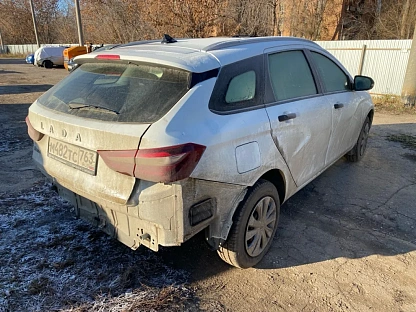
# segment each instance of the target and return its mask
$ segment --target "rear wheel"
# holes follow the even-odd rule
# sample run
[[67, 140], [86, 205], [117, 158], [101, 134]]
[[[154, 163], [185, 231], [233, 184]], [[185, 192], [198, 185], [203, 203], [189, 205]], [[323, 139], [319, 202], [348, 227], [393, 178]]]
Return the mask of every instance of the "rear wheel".
[[348, 161], [352, 162], [356, 162], [362, 159], [366, 151], [369, 134], [369, 132], [371, 125], [369, 117], [367, 117], [363, 125], [358, 139], [354, 147], [345, 155]]
[[43, 62], [43, 66], [48, 69], [52, 68], [53, 67], [53, 63], [51, 61], [47, 60]]
[[232, 227], [228, 236], [227, 241], [220, 246], [218, 253], [221, 259], [233, 266], [244, 268], [252, 267], [258, 263], [268, 251], [272, 243], [276, 231], [279, 218], [280, 208], [280, 204], [277, 190], [273, 184], [266, 180], [259, 180], [247, 193], [245, 198], [241, 203], [235, 214]]

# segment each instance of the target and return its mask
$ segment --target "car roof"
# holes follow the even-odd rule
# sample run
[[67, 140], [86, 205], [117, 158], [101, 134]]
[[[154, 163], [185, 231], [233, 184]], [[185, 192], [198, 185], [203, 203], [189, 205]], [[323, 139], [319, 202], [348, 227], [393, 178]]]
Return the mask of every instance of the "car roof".
[[174, 42], [168, 43], [158, 40], [132, 42], [127, 44], [117, 46], [109, 50], [97, 52], [93, 52], [89, 54], [78, 56], [75, 61], [87, 62], [99, 55], [119, 55], [122, 60], [138, 61], [152, 63], [157, 63], [163, 65], [176, 67], [193, 72], [204, 72], [241, 60], [254, 56], [262, 54], [265, 49], [282, 46], [291, 45], [297, 45], [308, 46], [321, 49], [318, 45], [311, 41], [304, 39], [292, 37], [212, 37], [210, 38], [180, 39], [173, 40]]

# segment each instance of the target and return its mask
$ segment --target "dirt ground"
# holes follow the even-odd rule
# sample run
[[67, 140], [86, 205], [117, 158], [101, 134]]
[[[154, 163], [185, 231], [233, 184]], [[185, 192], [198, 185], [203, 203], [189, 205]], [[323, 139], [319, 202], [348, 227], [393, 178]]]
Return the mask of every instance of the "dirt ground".
[[[353, 164], [341, 159], [282, 206], [280, 224], [271, 249], [262, 262], [254, 268], [244, 270], [233, 268], [224, 263], [203, 243], [200, 234], [180, 247], [163, 248], [158, 254], [142, 249], [135, 252], [112, 240], [81, 221], [72, 219], [68, 206], [57, 198], [30, 161], [31, 143], [26, 134], [25, 118], [29, 104], [50, 87], [68, 74], [64, 69], [50, 69], [36, 68], [19, 60], [0, 59], [0, 311], [37, 311], [60, 310], [73, 311], [74, 307], [84, 305], [85, 310], [100, 311], [112, 311], [123, 311], [114, 307], [127, 306], [133, 299], [157, 303], [163, 301], [163, 305], [144, 305], [124, 311], [148, 310], [229, 311], [415, 311], [416, 303], [416, 115], [389, 115], [376, 112], [366, 156], [361, 162]], [[149, 295], [143, 285], [157, 289]], [[51, 227], [60, 218], [60, 226]], [[97, 263], [101, 263], [101, 273], [97, 271]], [[164, 292], [167, 288], [172, 291], [167, 297]], [[179, 300], [185, 300], [188, 304], [180, 305]], [[60, 259], [51, 259], [59, 252]]]

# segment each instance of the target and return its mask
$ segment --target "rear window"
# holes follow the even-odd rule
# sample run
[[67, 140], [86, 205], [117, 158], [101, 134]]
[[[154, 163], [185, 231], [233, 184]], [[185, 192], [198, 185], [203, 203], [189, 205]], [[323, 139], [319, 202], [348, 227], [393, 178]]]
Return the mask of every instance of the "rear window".
[[81, 117], [108, 121], [148, 123], [157, 121], [171, 109], [188, 90], [189, 79], [190, 73], [179, 69], [134, 62], [127, 64], [101, 63], [85, 63], [67, 77], [39, 98], [38, 103], [52, 109]]

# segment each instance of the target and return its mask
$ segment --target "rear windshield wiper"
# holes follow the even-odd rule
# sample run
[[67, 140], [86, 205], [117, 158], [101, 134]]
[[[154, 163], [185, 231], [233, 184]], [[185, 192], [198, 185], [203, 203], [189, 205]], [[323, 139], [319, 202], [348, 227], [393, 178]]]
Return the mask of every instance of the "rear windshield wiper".
[[69, 103], [68, 106], [72, 109], [80, 109], [95, 110], [118, 115], [120, 113], [115, 110], [112, 110], [112, 109], [94, 105], [83, 104], [77, 103]]

